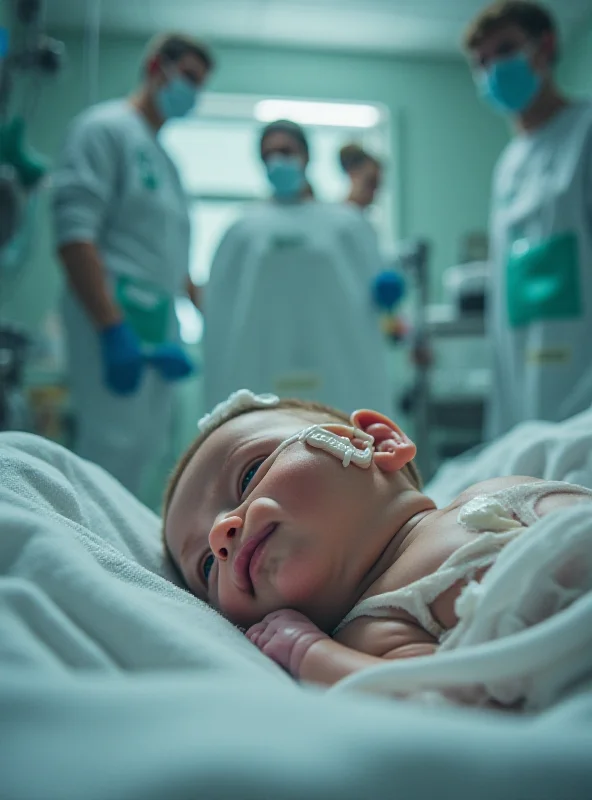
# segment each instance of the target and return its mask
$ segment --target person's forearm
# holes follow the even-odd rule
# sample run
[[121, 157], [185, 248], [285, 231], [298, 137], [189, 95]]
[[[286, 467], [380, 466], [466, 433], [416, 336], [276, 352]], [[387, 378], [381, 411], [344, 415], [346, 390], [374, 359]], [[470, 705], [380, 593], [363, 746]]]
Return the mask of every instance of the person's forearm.
[[195, 284], [188, 277], [186, 286], [187, 294], [189, 298], [193, 304], [199, 311], [203, 311], [203, 296], [202, 287]]
[[310, 646], [301, 661], [298, 678], [302, 680], [314, 683], [318, 683], [330, 686], [351, 674], [366, 668], [383, 664], [388, 660], [423, 656], [433, 654], [438, 647], [428, 643], [415, 643], [402, 646], [382, 657], [373, 656], [354, 650], [331, 639], [322, 639]]
[[310, 646], [301, 662], [298, 676], [301, 680], [328, 685], [332, 685], [341, 679], [364, 668], [375, 666], [384, 663], [384, 659], [373, 656], [354, 650], [331, 639], [323, 639]]
[[64, 267], [70, 285], [96, 327], [102, 329], [122, 320], [122, 315], [109, 290], [101, 257], [95, 245], [90, 242], [71, 242], [62, 246], [59, 251], [59, 255]]

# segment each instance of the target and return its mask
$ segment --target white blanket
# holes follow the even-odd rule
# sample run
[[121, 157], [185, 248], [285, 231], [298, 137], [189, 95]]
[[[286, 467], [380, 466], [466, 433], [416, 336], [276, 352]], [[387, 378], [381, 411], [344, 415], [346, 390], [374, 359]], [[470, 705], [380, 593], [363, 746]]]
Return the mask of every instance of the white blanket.
[[540, 520], [507, 545], [480, 583], [470, 582], [459, 596], [455, 607], [460, 620], [433, 656], [389, 662], [345, 679], [333, 688], [334, 692], [358, 690], [386, 694], [413, 694], [434, 702], [440, 697], [473, 704], [496, 703], [529, 711], [540, 711], [557, 703], [565, 694], [585, 690], [592, 681], [592, 502], [586, 500], [574, 507], [557, 511]]
[[179, 587], [162, 556], [158, 520], [104, 472], [48, 442], [22, 434], [0, 434], [0, 797], [34, 800], [180, 800], [266, 800], [394, 798], [398, 800], [477, 797], [481, 800], [588, 800], [592, 795], [592, 695], [583, 696], [530, 719], [453, 708], [433, 709], [364, 697], [338, 697], [297, 686], [229, 624]]
[[482, 449], [475, 455], [469, 453], [445, 464], [426, 487], [425, 492], [441, 507], [447, 505], [465, 489], [475, 483], [492, 478], [508, 475], [520, 475], [543, 478], [547, 480], [562, 480], [592, 488], [592, 408], [562, 423], [552, 423], [536, 421], [521, 424], [496, 442]]
[[176, 577], [164, 558], [159, 519], [99, 468], [42, 439], [25, 434], [5, 434], [0, 437], [0, 515], [2, 530], [0, 541], [0, 571], [4, 576], [0, 590], [0, 662], [22, 668], [44, 668], [52, 671], [78, 669], [107, 671], [234, 667], [238, 661], [244, 674], [266, 669], [270, 680], [285, 681], [283, 673], [255, 650], [235, 628], [177, 584]]

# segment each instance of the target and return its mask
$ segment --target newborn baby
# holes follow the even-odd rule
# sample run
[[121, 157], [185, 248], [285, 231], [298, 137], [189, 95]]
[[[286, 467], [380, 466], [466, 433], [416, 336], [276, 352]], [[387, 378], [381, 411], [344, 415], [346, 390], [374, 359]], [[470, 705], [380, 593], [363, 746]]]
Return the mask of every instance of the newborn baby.
[[447, 507], [439, 510], [423, 492], [413, 461], [417, 448], [393, 421], [373, 410], [358, 410], [349, 417], [324, 405], [257, 395], [241, 389], [199, 422], [200, 435], [183, 456], [170, 482], [165, 502], [164, 538], [169, 553], [191, 591], [244, 630], [251, 641], [296, 678], [329, 685], [356, 671], [392, 659], [432, 654], [456, 623], [455, 600], [469, 581], [479, 581], [505, 545], [541, 517], [561, 507], [592, 500], [592, 491], [578, 486], [523, 477], [496, 478], [470, 487]]

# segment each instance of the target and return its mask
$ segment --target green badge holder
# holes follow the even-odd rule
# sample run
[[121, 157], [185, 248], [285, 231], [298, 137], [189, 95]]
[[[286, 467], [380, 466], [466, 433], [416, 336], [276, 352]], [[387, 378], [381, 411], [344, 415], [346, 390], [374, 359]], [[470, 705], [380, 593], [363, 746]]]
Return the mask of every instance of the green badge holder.
[[161, 344], [166, 342], [171, 310], [171, 300], [170, 296], [148, 283], [121, 275], [117, 280], [115, 293], [117, 301], [120, 306], [127, 321], [144, 344], [153, 345]]
[[579, 276], [579, 264], [578, 243], [576, 235], [572, 231], [554, 236], [537, 244], [532, 244], [526, 239], [515, 241], [507, 262], [507, 303], [509, 320], [512, 327], [521, 327], [537, 321], [579, 318], [583, 312]]
[[138, 169], [143, 186], [150, 191], [155, 191], [158, 187], [158, 182], [154, 167], [148, 155], [143, 150], [138, 150], [137, 155]]

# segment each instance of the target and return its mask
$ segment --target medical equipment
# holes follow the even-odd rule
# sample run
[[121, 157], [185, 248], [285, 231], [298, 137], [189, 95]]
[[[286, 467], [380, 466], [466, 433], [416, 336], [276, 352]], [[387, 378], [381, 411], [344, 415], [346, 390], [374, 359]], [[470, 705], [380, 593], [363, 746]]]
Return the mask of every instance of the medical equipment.
[[[285, 440], [277, 449], [278, 453], [291, 444], [298, 442], [304, 442], [310, 446], [324, 451], [339, 459], [344, 467], [348, 467], [350, 463], [367, 470], [372, 464], [374, 437], [361, 430], [349, 426], [326, 424], [316, 424], [308, 427]], [[351, 443], [354, 438], [360, 439], [365, 445], [363, 451]], [[331, 429], [335, 427], [344, 430], [347, 435], [341, 436]]]
[[[14, 20], [15, 39], [13, 44], [7, 28], [0, 32], [0, 302], [7, 303], [9, 291], [21, 274], [29, 254], [34, 232], [38, 190], [47, 168], [45, 160], [31, 149], [26, 142], [26, 125], [33, 113], [40, 93], [39, 80], [43, 75], [56, 75], [63, 61], [64, 49], [62, 43], [42, 34], [42, 17], [43, 3], [39, 0], [19, 0], [11, 3]], [[0, 325], [0, 430], [17, 429], [26, 430], [31, 428], [31, 415], [23, 388], [25, 363], [32, 341], [27, 333], [11, 325]], [[18, 112], [14, 112], [14, 93], [15, 83], [29, 77], [22, 105]]]
[[15, 326], [0, 326], [0, 431], [7, 430], [28, 430], [30, 426], [30, 413], [22, 390], [24, 369], [27, 352], [31, 343], [30, 338]]
[[[401, 245], [396, 261], [409, 276], [414, 300], [412, 347], [415, 369], [414, 383], [402, 400], [403, 410], [412, 413], [414, 435], [418, 450], [417, 459], [421, 471], [426, 479], [430, 478], [441, 461], [457, 455], [481, 442], [489, 370], [481, 352], [474, 360], [466, 343], [483, 341], [485, 330], [484, 312], [488, 283], [488, 267], [483, 262], [457, 266], [445, 271], [443, 278], [446, 302], [442, 304], [429, 304], [429, 245], [424, 241], [410, 241]], [[454, 370], [448, 366], [440, 371], [433, 352], [438, 342], [463, 340], [466, 355], [476, 363], [463, 367], [461, 376], [457, 357], [453, 361]]]
[[[16, 0], [12, 8], [20, 36], [16, 37], [18, 44], [12, 45], [7, 31], [3, 39], [4, 52], [0, 52], [0, 251], [17, 233], [22, 222], [27, 193], [37, 185], [45, 173], [47, 166], [43, 159], [25, 143], [26, 122], [32, 115], [39, 96], [39, 78], [44, 75], [55, 75], [62, 65], [65, 46], [60, 42], [42, 34], [42, 19], [43, 3], [39, 0]], [[30, 77], [28, 88], [23, 92], [24, 102], [18, 113], [12, 113], [14, 83], [20, 77]]]
[[[425, 312], [428, 300], [428, 276], [430, 247], [426, 240], [411, 240], [400, 244], [393, 263], [404, 273], [408, 275], [414, 291], [414, 312], [413, 345], [415, 352], [427, 349], [427, 330]], [[428, 362], [417, 359], [416, 364], [415, 376], [411, 394], [411, 406], [414, 422], [414, 436], [417, 447], [417, 462], [423, 475], [432, 475], [432, 457], [431, 450], [432, 444], [429, 429], [429, 389]]]
[[445, 269], [443, 276], [443, 285], [446, 302], [452, 306], [458, 319], [466, 315], [475, 315], [474, 319], [485, 313], [487, 296], [489, 291], [490, 273], [490, 265], [486, 260], [461, 264]]

